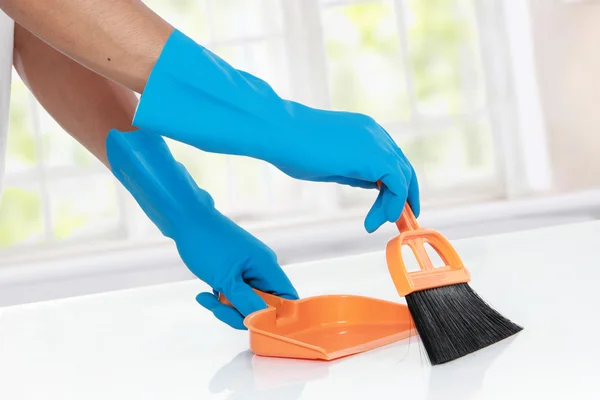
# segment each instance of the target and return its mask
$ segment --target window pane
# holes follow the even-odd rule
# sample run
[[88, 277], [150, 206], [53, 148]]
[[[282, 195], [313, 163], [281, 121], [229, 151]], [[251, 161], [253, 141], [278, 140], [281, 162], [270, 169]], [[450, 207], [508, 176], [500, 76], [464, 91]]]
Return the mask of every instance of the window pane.
[[4, 248], [23, 243], [31, 243], [40, 242], [43, 237], [43, 226], [42, 203], [39, 193], [37, 191], [13, 187], [5, 187], [3, 191], [0, 203], [0, 248]]
[[172, 25], [186, 34], [190, 36], [195, 40], [201, 42], [206, 42], [209, 38], [209, 24], [206, 12], [206, 0], [145, 0], [144, 3]]
[[320, 0], [324, 7], [335, 5], [345, 4], [360, 3], [362, 3], [375, 2], [379, 0]]
[[446, 127], [423, 129], [420, 136], [409, 142], [402, 145], [402, 149], [411, 162], [420, 170], [419, 179], [426, 181], [427, 186], [438, 189], [455, 187], [485, 179], [495, 178], [495, 157], [493, 149], [492, 137], [488, 123], [483, 120], [467, 120], [450, 124]]
[[409, 60], [413, 78], [418, 111], [424, 115], [457, 114], [481, 106], [483, 95], [483, 86], [481, 68], [479, 60], [478, 39], [472, 2], [452, 0], [408, 0], [407, 19]]
[[381, 122], [387, 120], [406, 120], [409, 115], [409, 109], [402, 70], [398, 32], [394, 14], [392, 1], [380, 1], [376, 2], [324, 9], [323, 23], [327, 58], [328, 62], [331, 102], [332, 109], [360, 112], [370, 115]]
[[30, 110], [29, 93], [23, 82], [17, 78], [13, 78], [12, 86], [10, 112], [9, 131], [7, 142], [6, 174], [9, 174], [34, 168], [37, 159], [36, 148], [32, 128], [30, 121]]
[[94, 235], [99, 228], [103, 228], [112, 224], [116, 225], [117, 211], [116, 207], [115, 186], [111, 175], [90, 177], [83, 179], [68, 179], [49, 183], [50, 201], [53, 224], [53, 234], [56, 239], [64, 239], [83, 234]]
[[[496, 170], [496, 163], [489, 123], [485, 120], [472, 120], [456, 121], [430, 128], [423, 128], [420, 132], [405, 133], [397, 137], [390, 131], [394, 139], [414, 167], [418, 176], [421, 192], [421, 198], [430, 201], [438, 202], [448, 200], [447, 195], [452, 192], [458, 195], [457, 188], [469, 187], [471, 195], [481, 195], [482, 188], [473, 187], [482, 182], [486, 182], [485, 189], [490, 187], [489, 183], [493, 183], [498, 177]], [[366, 206], [375, 200], [377, 193], [372, 191], [343, 187], [342, 192], [342, 201], [344, 206], [354, 206], [358, 204]]]
[[281, 33], [282, 29], [282, 14], [279, 0], [210, 0], [211, 20], [213, 39], [218, 41], [251, 36]]
[[76, 167], [82, 170], [88, 170], [94, 167], [98, 167], [102, 164], [86, 149], [62, 129], [46, 111], [38, 104], [37, 106], [42, 144], [43, 152], [44, 162], [47, 167], [61, 166], [63, 167], [67, 166]]
[[229, 186], [227, 191], [228, 195], [226, 206], [243, 214], [259, 214], [265, 211], [266, 202], [263, 196], [265, 192], [263, 170], [263, 162], [255, 159], [240, 157], [229, 157], [227, 160], [226, 175], [226, 182]]

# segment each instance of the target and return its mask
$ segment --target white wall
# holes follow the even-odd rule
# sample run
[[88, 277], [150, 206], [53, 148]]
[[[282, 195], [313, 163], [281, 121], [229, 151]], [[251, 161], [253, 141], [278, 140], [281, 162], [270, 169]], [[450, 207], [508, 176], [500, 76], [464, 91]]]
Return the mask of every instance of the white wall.
[[569, 2], [558, 0], [529, 0], [538, 83], [550, 150], [554, 181], [557, 190], [566, 191], [596, 187], [600, 187], [600, 1]]

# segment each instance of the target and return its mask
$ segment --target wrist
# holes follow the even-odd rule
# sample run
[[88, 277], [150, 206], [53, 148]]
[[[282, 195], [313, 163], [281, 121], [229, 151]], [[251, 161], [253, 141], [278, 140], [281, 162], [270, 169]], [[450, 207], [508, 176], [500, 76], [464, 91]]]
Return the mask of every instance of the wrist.
[[114, 175], [130, 193], [145, 213], [166, 236], [172, 237], [176, 227], [181, 227], [189, 220], [199, 220], [215, 212], [214, 202], [209, 193], [199, 188], [184, 166], [177, 162], [173, 157], [164, 139], [158, 135], [141, 130], [130, 132], [121, 132], [112, 129], [107, 136], [106, 147], [107, 157]]
[[149, 77], [133, 119], [134, 126], [152, 131], [209, 152], [248, 156], [260, 158], [261, 148], [267, 145], [273, 135], [268, 133], [285, 131], [286, 121], [292, 117], [286, 108], [290, 103], [281, 99], [266, 82], [243, 71], [238, 70], [176, 29], [169, 38]]

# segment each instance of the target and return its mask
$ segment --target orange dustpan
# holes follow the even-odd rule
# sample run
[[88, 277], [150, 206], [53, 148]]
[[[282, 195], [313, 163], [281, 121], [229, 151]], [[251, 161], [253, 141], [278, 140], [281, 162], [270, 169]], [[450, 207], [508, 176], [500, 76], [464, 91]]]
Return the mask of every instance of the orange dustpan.
[[[256, 355], [265, 356], [304, 359], [331, 360], [377, 348], [409, 337], [416, 334], [407, 305], [367, 297], [352, 295], [325, 295], [296, 300], [289, 300], [257, 291], [267, 304], [268, 308], [248, 315], [243, 322], [249, 331], [250, 348]], [[220, 296], [221, 302], [231, 305], [224, 297]]]

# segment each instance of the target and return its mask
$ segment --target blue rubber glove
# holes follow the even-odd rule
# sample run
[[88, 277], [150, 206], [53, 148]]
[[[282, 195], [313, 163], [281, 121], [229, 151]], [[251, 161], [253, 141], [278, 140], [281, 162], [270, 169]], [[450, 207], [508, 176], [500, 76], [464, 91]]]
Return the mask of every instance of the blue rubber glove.
[[407, 198], [416, 216], [420, 211], [418, 182], [411, 164], [387, 132], [370, 117], [360, 114], [319, 110], [280, 98], [267, 83], [252, 75], [236, 69], [180, 32], [173, 31], [150, 75], [134, 118], [134, 126], [150, 130], [209, 152], [247, 156], [267, 161], [292, 177], [308, 181], [335, 182], [356, 187], [377, 189], [377, 180], [383, 181], [384, 186], [365, 220], [365, 227], [370, 233], [387, 221], [394, 222], [399, 218]]
[[[113, 173], [135, 199], [147, 215], [164, 235], [174, 240], [182, 260], [195, 275], [213, 288], [215, 293], [202, 293], [197, 296], [197, 301], [224, 322], [237, 329], [244, 329], [242, 317], [266, 307], [265, 302], [251, 289], [254, 288], [289, 299], [298, 299], [297, 292], [279, 265], [274, 251], [215, 209], [212, 197], [205, 191], [199, 188], [184, 167], [174, 159], [163, 138], [156, 134], [140, 131], [123, 133], [112, 129], [107, 138], [107, 156]], [[236, 309], [220, 303], [217, 297], [217, 293], [223, 293]]]

